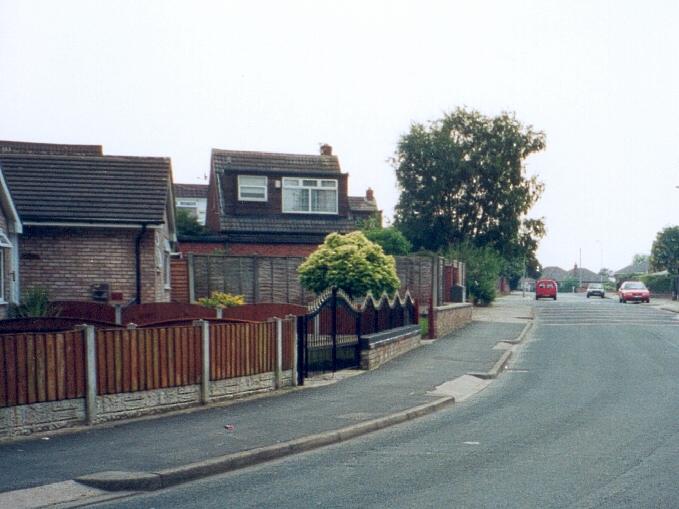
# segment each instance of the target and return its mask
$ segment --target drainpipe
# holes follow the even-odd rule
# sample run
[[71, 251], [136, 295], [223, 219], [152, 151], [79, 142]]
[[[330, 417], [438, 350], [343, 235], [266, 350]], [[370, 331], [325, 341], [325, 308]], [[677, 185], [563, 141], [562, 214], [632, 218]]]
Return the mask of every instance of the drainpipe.
[[135, 304], [141, 304], [141, 287], [142, 283], [141, 270], [141, 244], [142, 238], [147, 229], [147, 224], [142, 222], [141, 228], [135, 239], [135, 265], [136, 291]]

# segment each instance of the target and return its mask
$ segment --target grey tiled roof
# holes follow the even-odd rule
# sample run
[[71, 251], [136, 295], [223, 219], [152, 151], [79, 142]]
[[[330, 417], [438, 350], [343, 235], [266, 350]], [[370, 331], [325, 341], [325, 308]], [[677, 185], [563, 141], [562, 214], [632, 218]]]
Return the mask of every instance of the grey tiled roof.
[[340, 168], [337, 156], [311, 155], [287, 154], [248, 151], [240, 151], [212, 149], [212, 167], [217, 171], [259, 171], [269, 173], [291, 174], [332, 173], [340, 173]]
[[613, 274], [643, 274], [648, 273], [649, 269], [649, 263], [647, 259], [643, 261], [638, 263], [633, 263], [618, 270]]
[[208, 184], [192, 184], [174, 183], [174, 190], [175, 198], [207, 198], [208, 194]]
[[543, 267], [541, 274], [541, 279], [552, 279], [558, 281], [563, 281], [567, 277], [568, 273], [563, 269], [559, 267], [553, 266]]
[[326, 219], [307, 218], [302, 215], [292, 215], [288, 217], [248, 216], [230, 216], [222, 217], [220, 223], [222, 231], [230, 233], [240, 232], [247, 233], [310, 233], [325, 234], [332, 232], [346, 233], [357, 229], [356, 222], [345, 218], [330, 217]]
[[158, 224], [163, 223], [171, 179], [171, 164], [169, 158], [103, 156], [98, 157], [6, 155], [0, 157], [0, 165], [21, 220], [25, 222], [68, 222], [135, 224], [143, 223]]
[[10, 141], [6, 141], [0, 140], [0, 155], [11, 154], [53, 155], [70, 155], [93, 156], [103, 156], [102, 145], [79, 145], [61, 144], [41, 143]]
[[378, 210], [377, 205], [375, 201], [369, 201], [365, 198], [361, 196], [348, 196], [349, 207], [351, 211], [370, 212], [377, 212]]

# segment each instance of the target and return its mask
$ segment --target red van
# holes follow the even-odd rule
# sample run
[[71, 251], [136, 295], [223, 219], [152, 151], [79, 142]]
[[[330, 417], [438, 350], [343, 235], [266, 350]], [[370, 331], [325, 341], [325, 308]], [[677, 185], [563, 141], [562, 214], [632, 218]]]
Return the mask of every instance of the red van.
[[551, 298], [555, 301], [557, 299], [558, 285], [556, 281], [548, 279], [543, 279], [536, 282], [535, 291], [535, 297], [537, 301], [540, 298]]

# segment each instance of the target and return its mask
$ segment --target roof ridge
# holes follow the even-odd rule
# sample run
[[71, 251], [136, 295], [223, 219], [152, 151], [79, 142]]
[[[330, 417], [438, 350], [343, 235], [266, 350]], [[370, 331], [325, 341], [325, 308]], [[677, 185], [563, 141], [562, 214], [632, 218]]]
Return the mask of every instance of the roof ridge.
[[253, 156], [251, 155], [270, 156], [293, 157], [325, 158], [337, 158], [337, 156], [335, 155], [307, 154], [272, 152], [259, 151], [237, 150], [224, 149], [212, 148], [212, 155], [246, 155]]
[[119, 155], [99, 155], [101, 156], [87, 155], [59, 154], [35, 154], [13, 153], [0, 153], [0, 159], [10, 159], [55, 160], [80, 160], [103, 161], [111, 162], [117, 160], [121, 161], [140, 160], [160, 161], [171, 162], [171, 158], [166, 156], [141, 156]]

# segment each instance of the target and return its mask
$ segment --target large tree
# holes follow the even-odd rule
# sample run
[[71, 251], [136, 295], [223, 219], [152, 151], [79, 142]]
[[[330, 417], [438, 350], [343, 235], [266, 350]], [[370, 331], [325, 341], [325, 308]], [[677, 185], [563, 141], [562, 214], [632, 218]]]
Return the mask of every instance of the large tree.
[[534, 177], [526, 177], [525, 161], [528, 156], [545, 148], [545, 133], [536, 131], [530, 126], [523, 126], [513, 114], [505, 113], [495, 117], [487, 117], [478, 112], [460, 108], [438, 120], [423, 124], [413, 124], [409, 132], [401, 137], [393, 162], [399, 187], [401, 192], [395, 214], [395, 224], [413, 244], [414, 249], [422, 248], [436, 250], [466, 242], [494, 248], [508, 263], [523, 259], [532, 268], [538, 268], [535, 252], [537, 241], [544, 233], [543, 219], [527, 219], [526, 214], [542, 194], [543, 184]]
[[653, 270], [658, 271], [667, 270], [671, 275], [679, 275], [679, 226], [667, 227], [657, 233], [655, 241], [653, 242], [650, 259], [650, 265]]

